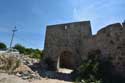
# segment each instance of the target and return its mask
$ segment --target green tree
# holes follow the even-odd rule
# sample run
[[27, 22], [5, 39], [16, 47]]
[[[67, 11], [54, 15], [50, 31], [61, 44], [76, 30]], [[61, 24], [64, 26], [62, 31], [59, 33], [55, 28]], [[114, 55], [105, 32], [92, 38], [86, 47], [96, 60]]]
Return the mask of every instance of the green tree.
[[5, 44], [1, 42], [0, 43], [0, 49], [6, 49], [7, 48], [6, 44]]
[[43, 55], [43, 52], [38, 49], [32, 49], [31, 59], [32, 58], [41, 59]]
[[37, 49], [30, 48], [26, 48], [20, 44], [16, 44], [13, 48], [18, 50], [21, 54], [23, 54], [27, 55], [31, 58], [41, 59], [43, 55], [43, 52], [41, 50]]
[[26, 48], [25, 50], [25, 54], [28, 55], [32, 54], [33, 50], [32, 48]]
[[16, 44], [13, 48], [18, 50], [20, 53], [25, 54], [25, 52], [26, 48], [20, 44]]

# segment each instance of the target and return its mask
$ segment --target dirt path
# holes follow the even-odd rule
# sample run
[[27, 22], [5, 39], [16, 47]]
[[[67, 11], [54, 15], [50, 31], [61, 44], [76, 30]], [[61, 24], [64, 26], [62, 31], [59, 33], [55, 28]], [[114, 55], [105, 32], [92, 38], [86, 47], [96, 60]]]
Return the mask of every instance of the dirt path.
[[30, 81], [30, 82], [26, 80], [24, 80], [14, 75], [9, 75], [5, 73], [0, 73], [0, 83], [73, 83], [71, 82], [65, 81], [56, 79], [44, 78], [40, 79], [42, 80], [38, 80]]
[[0, 83], [28, 83], [28, 81], [22, 80], [22, 79], [18, 77], [13, 75], [9, 75], [5, 73], [0, 73]]
[[71, 83], [73, 82], [69, 82], [61, 80], [53, 79], [48, 79], [44, 78], [41, 80], [36, 80], [29, 83]]

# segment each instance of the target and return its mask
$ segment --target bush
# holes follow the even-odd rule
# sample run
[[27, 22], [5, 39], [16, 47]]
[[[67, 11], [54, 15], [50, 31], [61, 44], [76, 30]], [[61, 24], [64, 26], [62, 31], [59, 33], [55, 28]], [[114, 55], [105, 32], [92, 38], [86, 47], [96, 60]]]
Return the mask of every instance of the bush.
[[25, 54], [25, 49], [26, 51], [25, 47], [19, 44], [16, 44], [13, 48], [18, 50], [21, 54]]
[[40, 59], [38, 60], [42, 59], [43, 53], [43, 51], [38, 50], [40, 49], [35, 49], [35, 51], [34, 49], [30, 55], [31, 58]]
[[29, 58], [41, 59], [43, 55], [43, 51], [41, 51], [38, 49], [26, 48], [23, 46], [19, 44], [16, 44], [13, 48], [18, 50], [21, 54], [29, 55], [31, 57]]
[[102, 61], [100, 57], [101, 55], [101, 51], [99, 50], [93, 50], [88, 53], [88, 58], [85, 60], [83, 62], [78, 69], [76, 69], [73, 73], [73, 79], [75, 79], [76, 83], [120, 83], [118, 82], [123, 83], [125, 83], [125, 82], [124, 78], [118, 75], [116, 75], [112, 74], [114, 68], [112, 64], [111, 59], [110, 57], [106, 58], [102, 58], [104, 59]]
[[99, 60], [99, 56], [98, 56], [100, 53], [100, 51], [96, 50], [94, 51], [92, 51], [88, 53], [88, 58], [85, 60], [83, 62], [77, 70], [76, 69], [77, 75], [76, 74], [75, 78], [77, 82], [86, 83], [92, 83], [90, 82], [97, 83], [101, 83], [101, 78], [99, 77], [100, 75], [98, 67], [99, 69], [99, 63], [100, 65]]
[[7, 47], [4, 43], [0, 42], [0, 49], [6, 49]]

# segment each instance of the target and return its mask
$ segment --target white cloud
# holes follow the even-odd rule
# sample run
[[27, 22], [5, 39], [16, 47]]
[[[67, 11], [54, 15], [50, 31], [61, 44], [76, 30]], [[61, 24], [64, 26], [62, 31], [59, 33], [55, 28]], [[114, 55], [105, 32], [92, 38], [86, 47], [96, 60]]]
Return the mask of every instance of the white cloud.
[[[73, 13], [72, 18], [73, 16], [73, 20], [78, 21], [82, 20], [84, 21], [89, 20], [91, 21], [92, 29], [94, 34], [101, 28], [109, 24], [111, 24], [117, 22], [121, 22], [124, 16], [125, 15], [121, 14], [120, 13], [121, 11], [121, 13], [123, 13], [123, 9], [124, 10], [121, 5], [122, 4], [123, 6], [123, 2], [122, 0], [118, 1], [108, 0], [104, 0], [96, 1], [98, 0], [91, 1], [93, 0], [88, 0], [88, 3], [84, 1], [79, 0], [79, 4], [78, 2], [76, 6], [74, 6]], [[117, 12], [119, 11], [120, 11], [120, 12]]]

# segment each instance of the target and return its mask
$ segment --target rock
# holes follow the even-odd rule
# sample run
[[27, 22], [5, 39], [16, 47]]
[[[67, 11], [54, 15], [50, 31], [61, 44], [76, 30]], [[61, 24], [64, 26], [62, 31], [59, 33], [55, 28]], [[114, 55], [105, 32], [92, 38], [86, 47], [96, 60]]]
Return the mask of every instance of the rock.
[[11, 54], [2, 54], [4, 55], [0, 55], [0, 72], [6, 72], [7, 70], [7, 73], [13, 73], [17, 76], [25, 80], [30, 79], [40, 79], [41, 78], [37, 72], [32, 71], [32, 69], [28, 66], [31, 65], [32, 65], [38, 61], [35, 59], [29, 58], [28, 56], [22, 55], [18, 55], [18, 56]]
[[21, 74], [20, 73], [16, 73], [16, 76], [21, 77]]
[[38, 62], [38, 60], [33, 58], [30, 58], [29, 55], [27, 55], [19, 54], [21, 55], [16, 57], [19, 59], [20, 59], [21, 63], [22, 63], [29, 66], [34, 64], [34, 63]]
[[15, 56], [10, 55], [8, 56], [4, 55], [0, 55], [0, 70], [2, 70], [9, 73], [12, 73], [14, 69], [18, 67], [20, 64], [19, 58], [18, 60]]
[[13, 71], [16, 73], [19, 72], [26, 72], [24, 71], [34, 72], [26, 65], [21, 65]]
[[25, 80], [30, 79], [41, 79], [41, 78], [37, 72], [33, 72], [27, 65], [22, 65], [20, 66], [14, 70], [14, 71], [18, 77], [20, 77]]

